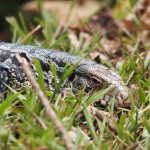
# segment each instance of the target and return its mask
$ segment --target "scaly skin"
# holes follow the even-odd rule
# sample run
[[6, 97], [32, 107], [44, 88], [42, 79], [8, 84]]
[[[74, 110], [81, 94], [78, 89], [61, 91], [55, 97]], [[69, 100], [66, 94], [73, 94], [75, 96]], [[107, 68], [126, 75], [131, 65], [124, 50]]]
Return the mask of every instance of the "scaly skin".
[[[0, 80], [1, 80], [0, 84], [1, 90], [0, 88], [0, 93], [5, 93], [5, 86], [3, 83], [7, 84], [15, 89], [24, 87], [24, 84], [27, 80], [17, 59], [16, 58], [16, 53], [20, 53], [21, 56], [26, 58], [31, 65], [32, 70], [36, 77], [36, 70], [34, 65], [31, 60], [36, 57], [40, 61], [46, 85], [48, 90], [54, 91], [54, 87], [53, 76], [49, 66], [52, 64], [56, 64], [57, 76], [57, 80], [59, 81], [65, 65], [68, 61], [70, 66], [71, 66], [78, 62], [81, 57], [76, 56], [72, 56], [71, 54], [63, 52], [53, 50], [45, 49], [38, 47], [25, 45], [13, 44], [8, 43], [0, 42]], [[68, 91], [72, 85], [74, 93], [77, 93], [81, 89], [85, 88], [85, 93], [91, 94], [92, 93], [111, 86], [111, 89], [100, 99], [99, 104], [102, 105], [107, 105], [111, 102], [114, 97], [115, 99], [115, 106], [118, 107], [118, 106], [125, 107], [129, 107], [131, 103], [128, 94], [128, 90], [127, 88], [121, 79], [120, 76], [115, 73], [104, 66], [97, 63], [91, 60], [87, 59], [83, 59], [77, 66], [71, 75], [69, 76], [61, 87], [59, 91], [63, 93]]]

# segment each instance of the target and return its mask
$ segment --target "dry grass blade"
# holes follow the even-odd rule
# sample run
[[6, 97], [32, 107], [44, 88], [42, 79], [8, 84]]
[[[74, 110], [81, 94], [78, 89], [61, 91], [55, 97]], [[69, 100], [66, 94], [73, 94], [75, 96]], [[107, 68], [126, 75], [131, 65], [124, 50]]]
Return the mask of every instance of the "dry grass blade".
[[112, 120], [108, 118], [110, 117], [110, 116], [111, 115], [106, 112], [99, 110], [98, 110], [95, 108], [91, 106], [89, 106], [88, 109], [91, 115], [92, 114], [94, 116], [96, 116], [101, 122], [105, 119], [103, 118], [107, 118], [106, 120], [106, 124], [108, 127], [110, 131], [112, 131], [116, 136], [118, 134], [117, 130], [113, 124]]
[[37, 31], [43, 27], [40, 25], [39, 25], [36, 27], [30, 32], [25, 36], [25, 38], [20, 41], [20, 44], [24, 43], [27, 39]]
[[32, 87], [38, 96], [45, 109], [48, 116], [54, 123], [56, 127], [61, 134], [67, 149], [70, 150], [74, 149], [73, 148], [73, 147], [67, 132], [60, 121], [57, 117], [56, 114], [52, 108], [47, 98], [44, 94], [40, 88], [33, 75], [32, 71], [31, 71], [29, 66], [25, 58], [23, 58], [18, 54], [16, 54], [16, 56], [21, 65], [23, 70], [26, 75], [27, 78], [32, 86]]
[[36, 115], [37, 114], [33, 112], [31, 111], [30, 111], [35, 118], [39, 123], [43, 129], [47, 129], [47, 127], [45, 123]]
[[140, 150], [144, 150], [143, 146], [139, 143], [141, 142], [136, 142], [134, 143], [128, 148], [124, 150], [135, 150], [138, 146]]

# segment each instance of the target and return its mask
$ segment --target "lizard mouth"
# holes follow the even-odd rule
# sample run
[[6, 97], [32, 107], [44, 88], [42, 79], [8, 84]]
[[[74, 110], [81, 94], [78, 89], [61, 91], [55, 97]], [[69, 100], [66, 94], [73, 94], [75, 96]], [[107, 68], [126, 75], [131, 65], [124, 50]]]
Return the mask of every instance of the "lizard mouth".
[[[116, 100], [115, 99], [114, 107], [116, 108], [120, 107], [125, 108], [130, 108], [131, 104], [131, 100], [129, 99], [122, 101], [122, 103], [120, 103]], [[111, 105], [111, 101], [107, 101], [103, 99], [101, 99], [95, 103], [99, 104], [101, 106], [107, 106]]]
[[128, 99], [126, 100], [121, 103], [114, 104], [116, 105], [114, 106], [118, 108], [119, 107], [130, 108], [131, 106], [131, 101], [132, 100]]

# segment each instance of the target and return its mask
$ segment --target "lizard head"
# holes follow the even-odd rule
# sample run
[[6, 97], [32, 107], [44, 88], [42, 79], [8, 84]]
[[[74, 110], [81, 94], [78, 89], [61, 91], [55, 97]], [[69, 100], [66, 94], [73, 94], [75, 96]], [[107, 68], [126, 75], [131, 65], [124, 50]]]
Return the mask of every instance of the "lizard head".
[[76, 92], [81, 89], [85, 88], [85, 92], [88, 93], [92, 93], [95, 91], [97, 91], [110, 87], [109, 91], [99, 99], [98, 103], [101, 105], [106, 106], [111, 103], [111, 102], [115, 97], [115, 107], [129, 107], [131, 103], [129, 97], [127, 88], [121, 79], [119, 75], [105, 67], [96, 63], [96, 62], [91, 61], [91, 62], [84, 60], [76, 69], [76, 75], [72, 83], [73, 85], [73, 90]]

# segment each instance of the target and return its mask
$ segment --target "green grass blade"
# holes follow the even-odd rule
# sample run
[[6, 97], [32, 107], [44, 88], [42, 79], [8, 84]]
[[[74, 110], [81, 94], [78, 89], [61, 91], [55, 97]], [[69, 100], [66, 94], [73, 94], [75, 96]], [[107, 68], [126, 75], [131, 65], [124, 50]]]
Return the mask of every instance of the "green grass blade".
[[27, 33], [28, 35], [28, 30], [26, 26], [25, 22], [23, 18], [22, 13], [19, 13], [19, 18], [21, 23], [22, 29], [26, 35]]
[[14, 94], [8, 97], [7, 98], [7, 99], [0, 104], [0, 115], [3, 115], [7, 109], [11, 106], [12, 102], [17, 98], [18, 98], [18, 94], [19, 96], [18, 92], [17, 94]]
[[86, 105], [88, 106], [94, 103], [95, 103], [95, 102], [100, 100], [100, 97], [101, 99], [103, 95], [107, 93], [110, 89], [110, 87], [105, 89], [104, 89], [100, 91], [96, 92], [91, 96], [86, 99]]
[[98, 143], [98, 137], [95, 131], [95, 130], [91, 116], [90, 117], [88, 110], [87, 112], [86, 106], [83, 111], [87, 122], [88, 126], [93, 137], [95, 142]]
[[36, 70], [38, 74], [38, 82], [40, 86], [40, 87], [44, 93], [46, 91], [44, 78], [43, 73], [41, 66], [40, 61], [36, 59], [33, 59], [34, 65], [35, 63]]

